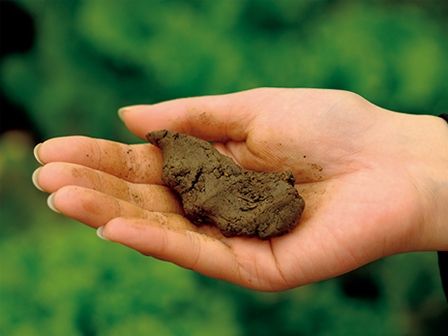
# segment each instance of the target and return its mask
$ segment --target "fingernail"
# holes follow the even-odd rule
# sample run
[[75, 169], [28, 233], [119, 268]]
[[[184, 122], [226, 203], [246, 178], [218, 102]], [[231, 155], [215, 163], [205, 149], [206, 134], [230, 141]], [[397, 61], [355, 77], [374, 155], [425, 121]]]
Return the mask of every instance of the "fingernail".
[[124, 121], [124, 115], [125, 113], [128, 109], [128, 107], [123, 107], [118, 110], [118, 115], [121, 120]]
[[104, 236], [103, 234], [104, 226], [101, 226], [97, 228], [96, 233], [97, 235], [100, 239], [108, 241], [108, 240], [110, 240], [105, 237]]
[[49, 208], [53, 211], [57, 213], [59, 213], [61, 212], [57, 209], [56, 208], [54, 204], [54, 195], [55, 197], [54, 192], [52, 195], [51, 193], [47, 199], [47, 204]]
[[146, 111], [146, 110], [149, 105], [150, 104], [141, 104], [139, 105], [133, 105], [125, 106], [119, 109], [118, 111], [118, 115], [121, 120], [124, 121], [124, 115], [130, 112], [139, 112]]
[[43, 144], [40, 143], [38, 144], [34, 147], [33, 152], [35, 158], [38, 163], [42, 165], [44, 164], [39, 157], [39, 154], [38, 154], [40, 146]]
[[41, 169], [40, 167], [38, 168], [33, 172], [32, 177], [32, 181], [34, 185], [38, 190], [43, 191], [44, 191], [39, 184], [37, 178], [38, 180], [38, 175]]

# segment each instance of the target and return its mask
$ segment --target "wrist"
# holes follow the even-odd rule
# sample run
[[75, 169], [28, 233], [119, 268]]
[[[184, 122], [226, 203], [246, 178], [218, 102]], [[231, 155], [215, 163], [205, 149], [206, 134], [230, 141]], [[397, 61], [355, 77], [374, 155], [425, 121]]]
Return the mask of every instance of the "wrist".
[[422, 222], [417, 224], [420, 230], [416, 230], [416, 249], [423, 250], [448, 250], [448, 125], [442, 118], [426, 115], [408, 115], [400, 114], [402, 127], [407, 144], [406, 151], [410, 154], [406, 163], [406, 167], [412, 179], [421, 201], [422, 209]]
[[440, 240], [437, 245], [437, 250], [441, 250], [448, 251], [448, 120], [445, 120], [439, 117], [431, 117], [433, 120], [435, 132], [439, 132], [439, 142], [434, 145], [439, 147], [436, 151], [439, 156], [438, 162], [441, 164], [435, 168], [434, 184], [433, 193], [434, 191], [435, 204], [435, 208], [434, 212], [436, 216], [435, 221], [435, 228]]

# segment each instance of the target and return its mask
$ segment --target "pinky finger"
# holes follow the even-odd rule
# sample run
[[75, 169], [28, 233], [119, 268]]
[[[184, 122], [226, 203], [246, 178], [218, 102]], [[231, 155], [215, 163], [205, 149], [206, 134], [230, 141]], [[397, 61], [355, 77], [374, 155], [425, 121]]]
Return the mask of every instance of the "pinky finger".
[[230, 248], [220, 240], [190, 229], [192, 225], [181, 216], [173, 215], [171, 216], [156, 216], [146, 219], [120, 217], [113, 219], [101, 228], [101, 236], [108, 240], [124, 245], [138, 251], [143, 254], [174, 263], [182, 267], [196, 271], [210, 277], [221, 279], [244, 285], [240, 276], [238, 264]]

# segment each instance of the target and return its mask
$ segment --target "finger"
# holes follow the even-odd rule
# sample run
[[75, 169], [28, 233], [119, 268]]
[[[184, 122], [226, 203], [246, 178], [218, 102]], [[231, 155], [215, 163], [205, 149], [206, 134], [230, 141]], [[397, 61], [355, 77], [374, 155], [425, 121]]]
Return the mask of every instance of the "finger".
[[115, 218], [104, 226], [101, 234], [107, 239], [124, 245], [134, 249], [146, 255], [172, 262], [182, 267], [194, 270], [208, 276], [248, 286], [247, 282], [241, 278], [238, 263], [229, 246], [219, 240], [190, 229], [191, 224], [182, 217], [177, 215], [169, 217], [162, 216], [144, 219], [128, 218]]
[[95, 190], [134, 204], [135, 205], [150, 211], [172, 212], [182, 214], [182, 210], [176, 198], [167, 187], [159, 185], [145, 184], [136, 184], [128, 182], [109, 174], [80, 165], [60, 162], [52, 162], [38, 169], [33, 175], [33, 180], [41, 190], [52, 193], [65, 186], [72, 185]]
[[50, 139], [39, 145], [35, 148], [36, 157], [42, 164], [53, 162], [66, 162], [78, 164], [108, 173], [131, 182], [138, 183], [161, 184], [162, 160], [162, 154], [158, 148], [149, 144], [129, 145], [111, 141], [80, 136], [70, 136]]
[[238, 141], [244, 141], [248, 134], [251, 121], [254, 116], [253, 110], [247, 107], [251, 105], [248, 101], [253, 94], [253, 90], [223, 95], [207, 96], [177, 99], [152, 105], [139, 105], [127, 107], [120, 110], [120, 117], [131, 131], [143, 139], [148, 132], [163, 129], [167, 129], [178, 132], [185, 133], [211, 141], [225, 141], [229, 140]]
[[[124, 201], [103, 193], [94, 190], [76, 186], [66, 186], [53, 193], [48, 199], [48, 204], [51, 209], [95, 228], [103, 225], [114, 218], [122, 216], [140, 218], [150, 218], [154, 212], [148, 211], [129, 202]], [[166, 213], [166, 216], [175, 215]], [[153, 209], [157, 209], [156, 204]]]

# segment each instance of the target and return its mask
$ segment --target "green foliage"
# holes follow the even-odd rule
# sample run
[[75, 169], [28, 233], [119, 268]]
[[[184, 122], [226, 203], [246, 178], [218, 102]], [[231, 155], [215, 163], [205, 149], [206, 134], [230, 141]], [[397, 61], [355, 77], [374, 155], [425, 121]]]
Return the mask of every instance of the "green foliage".
[[[17, 176], [16, 185], [1, 189], [0, 193], [2, 218], [0, 230], [0, 252], [2, 256], [0, 280], [0, 335], [167, 335], [242, 335], [234, 309], [234, 302], [223, 294], [209, 289], [201, 289], [194, 273], [169, 264], [151, 260], [125, 248], [101, 241], [97, 238], [94, 231], [50, 212], [44, 206], [44, 196], [33, 189], [29, 182], [31, 149], [20, 135], [13, 134], [4, 137], [0, 143], [2, 158], [0, 165], [1, 186], [5, 185], [5, 177]], [[24, 214], [23, 221], [10, 213], [10, 206], [16, 215]]]
[[36, 226], [31, 230], [1, 243], [0, 250], [9, 257], [1, 264], [8, 272], [3, 273], [1, 291], [2, 303], [0, 327], [8, 335], [27, 335], [29, 329], [40, 335], [77, 335], [81, 334], [120, 335], [128, 334], [139, 335], [239, 335], [240, 333], [231, 301], [221, 294], [209, 290], [201, 291], [192, 273], [169, 264], [147, 260], [136, 253], [99, 241], [91, 230], [79, 227], [60, 219], [54, 219], [52, 223], [69, 227], [47, 230]]
[[353, 90], [380, 104], [399, 110], [426, 113], [448, 108], [448, 99], [445, 93], [448, 89], [448, 50], [443, 29], [431, 16], [411, 5], [379, 6], [371, 2], [331, 1], [246, 0], [242, 1], [136, 1], [104, 0], [47, 2], [23, 0], [24, 4], [36, 17], [38, 37], [34, 50], [28, 55], [12, 57], [1, 66], [3, 82], [10, 95], [26, 106], [35, 121], [48, 137], [76, 132], [103, 137], [129, 139], [114, 117], [115, 110], [122, 105], [155, 101], [183, 96], [227, 92], [258, 86], [329, 87]]
[[0, 243], [1, 266], [0, 279], [0, 335], [38, 335], [215, 335], [219, 336], [244, 335], [380, 335], [436, 335], [441, 331], [448, 312], [443, 301], [434, 254], [409, 254], [388, 258], [353, 272], [371, 279], [378, 292], [372, 297], [347, 296], [343, 289], [350, 275], [282, 293], [257, 293], [199, 276], [190, 271], [146, 257], [117, 245], [99, 240], [91, 229], [64, 218], [46, 209], [44, 196], [31, 185], [30, 175], [36, 164], [32, 162], [32, 146], [23, 134], [11, 133], [0, 138]]
[[[152, 1], [97, 0], [81, 1], [43, 1], [21, 0], [22, 5], [31, 12], [36, 21], [37, 41], [31, 53], [11, 57], [0, 64], [1, 84], [10, 97], [27, 108], [30, 116], [46, 137], [76, 133], [127, 141], [132, 139], [115, 116], [115, 110], [122, 105], [153, 102], [183, 96], [229, 92], [258, 86], [327, 87], [352, 90], [387, 108], [418, 113], [434, 113], [448, 109], [448, 46], [445, 42], [446, 30], [440, 15], [431, 15], [407, 1], [394, 2], [306, 0]], [[29, 140], [23, 135], [13, 133], [0, 138], [0, 334], [11, 335], [318, 335], [436, 335], [448, 312], [444, 307], [434, 254], [421, 254], [396, 256], [365, 267], [353, 274], [361, 274], [372, 281], [378, 292], [374, 298], [347, 297], [343, 289], [351, 275], [282, 293], [264, 294], [233, 287], [140, 255], [96, 238], [94, 232], [48, 211], [43, 196], [33, 188], [29, 179], [34, 166]]]

